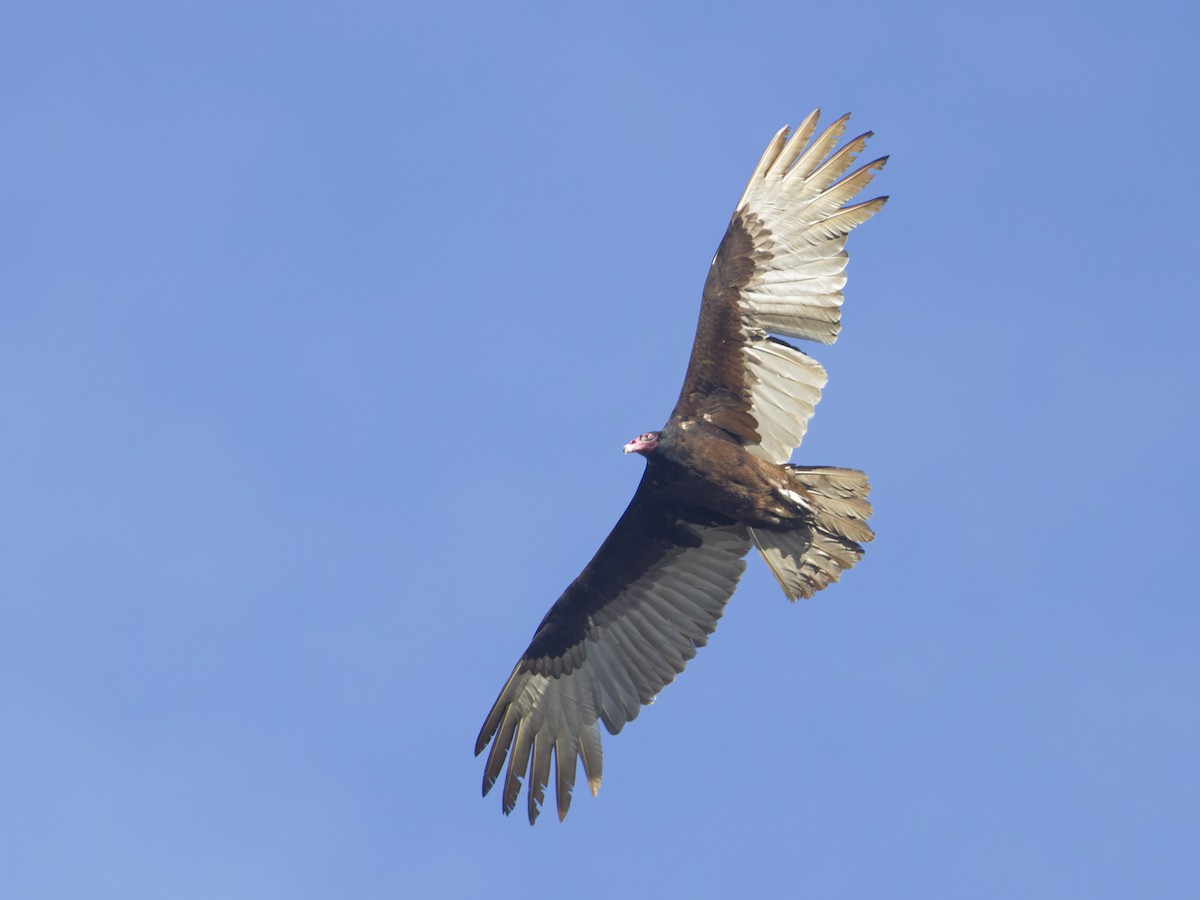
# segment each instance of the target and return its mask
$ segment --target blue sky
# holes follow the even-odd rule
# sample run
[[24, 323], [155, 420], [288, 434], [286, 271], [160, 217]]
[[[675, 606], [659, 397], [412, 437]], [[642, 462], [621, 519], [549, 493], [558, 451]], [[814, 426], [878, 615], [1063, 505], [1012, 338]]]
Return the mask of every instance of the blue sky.
[[[1200, 888], [1200, 670], [1195, 573], [1198, 196], [1188, 161], [1196, 146], [1198, 12], [1186, 4], [761, 4], [427, 5], [352, 3], [39, 4], [7, 9], [0, 30], [0, 405], [4, 558], [0, 573], [0, 838], [11, 897], [338, 897], [576, 895], [895, 897], [1193, 897]], [[642, 468], [620, 445], [666, 418], [682, 380], [706, 266], [765, 141], [816, 106], [877, 133], [871, 148], [893, 158], [876, 184], [892, 203], [853, 236], [843, 335], [836, 348], [814, 348], [831, 380], [797, 461], [862, 467], [873, 476], [877, 543], [841, 584], [793, 608], [755, 559], [709, 647], [637, 722], [607, 742], [601, 796], [578, 795], [566, 824], [503, 817], [470, 750], [484, 715], [544, 611], [592, 554], [629, 499]]]

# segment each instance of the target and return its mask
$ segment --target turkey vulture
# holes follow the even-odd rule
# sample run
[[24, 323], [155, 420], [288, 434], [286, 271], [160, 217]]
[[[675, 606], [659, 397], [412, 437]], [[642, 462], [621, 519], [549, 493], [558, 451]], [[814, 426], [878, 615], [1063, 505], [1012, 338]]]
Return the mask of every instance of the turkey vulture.
[[602, 761], [599, 722], [615, 735], [681, 671], [714, 629], [745, 567], [744, 556], [756, 545], [789, 599], [813, 596], [862, 558], [861, 542], [871, 541], [868, 477], [854, 469], [790, 466], [789, 457], [801, 442], [827, 376], [821, 365], [776, 335], [830, 344], [838, 337], [848, 233], [884, 207], [886, 196], [850, 204], [887, 160], [881, 157], [844, 176], [871, 135], [869, 131], [834, 151], [850, 116], [842, 116], [810, 144], [820, 111], [811, 113], [790, 137], [786, 126], [771, 140], [738, 203], [708, 272], [691, 356], [678, 402], [662, 430], [643, 433], [623, 447], [646, 458], [645, 472], [631, 503], [594, 557], [546, 614], [487, 717], [476, 742], [476, 756], [491, 743], [482, 781], [485, 796], [503, 774], [502, 808], [507, 815], [514, 808], [526, 774], [529, 823], [537, 819], [555, 758], [557, 813], [563, 820], [570, 806], [578, 756], [594, 795], [601, 785]]

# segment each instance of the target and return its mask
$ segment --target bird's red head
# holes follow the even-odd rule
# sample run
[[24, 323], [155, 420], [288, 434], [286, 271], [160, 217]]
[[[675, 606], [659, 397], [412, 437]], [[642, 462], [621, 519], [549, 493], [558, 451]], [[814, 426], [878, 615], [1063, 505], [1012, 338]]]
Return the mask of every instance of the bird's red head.
[[625, 445], [623, 449], [625, 453], [639, 453], [643, 455], [648, 455], [654, 451], [658, 444], [660, 432], [648, 432], [640, 435]]

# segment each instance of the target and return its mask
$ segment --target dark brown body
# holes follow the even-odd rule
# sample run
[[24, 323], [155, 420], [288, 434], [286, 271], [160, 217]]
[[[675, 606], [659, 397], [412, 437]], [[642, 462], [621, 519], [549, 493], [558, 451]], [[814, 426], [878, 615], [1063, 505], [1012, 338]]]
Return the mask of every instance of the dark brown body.
[[779, 465], [755, 456], [725, 431], [702, 421], [687, 419], [669, 424], [661, 432], [657, 449], [647, 454], [648, 468], [647, 475], [664, 496], [753, 527], [777, 527], [786, 523], [802, 524], [808, 514], [807, 491], [790, 476], [788, 466]]

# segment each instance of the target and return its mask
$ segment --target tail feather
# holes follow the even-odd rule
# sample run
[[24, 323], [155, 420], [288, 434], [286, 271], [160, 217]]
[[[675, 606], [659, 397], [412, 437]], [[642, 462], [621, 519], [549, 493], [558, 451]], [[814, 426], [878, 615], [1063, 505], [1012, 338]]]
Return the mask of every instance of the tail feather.
[[872, 510], [867, 498], [870, 488], [866, 474], [856, 470], [827, 467], [811, 468], [787, 466], [791, 476], [804, 490], [809, 502], [811, 515], [800, 525], [785, 529], [755, 528], [750, 530], [752, 538], [789, 599], [807, 598], [838, 579], [843, 571], [853, 566], [865, 553], [859, 542], [869, 542], [874, 536], [866, 521]]
[[872, 511], [872, 506], [866, 499], [870, 492], [870, 485], [867, 476], [859, 470], [829, 467], [805, 467], [787, 466], [792, 478], [805, 489], [815, 509], [818, 527], [852, 541], [867, 542], [873, 540], [873, 533], [866, 523]]

